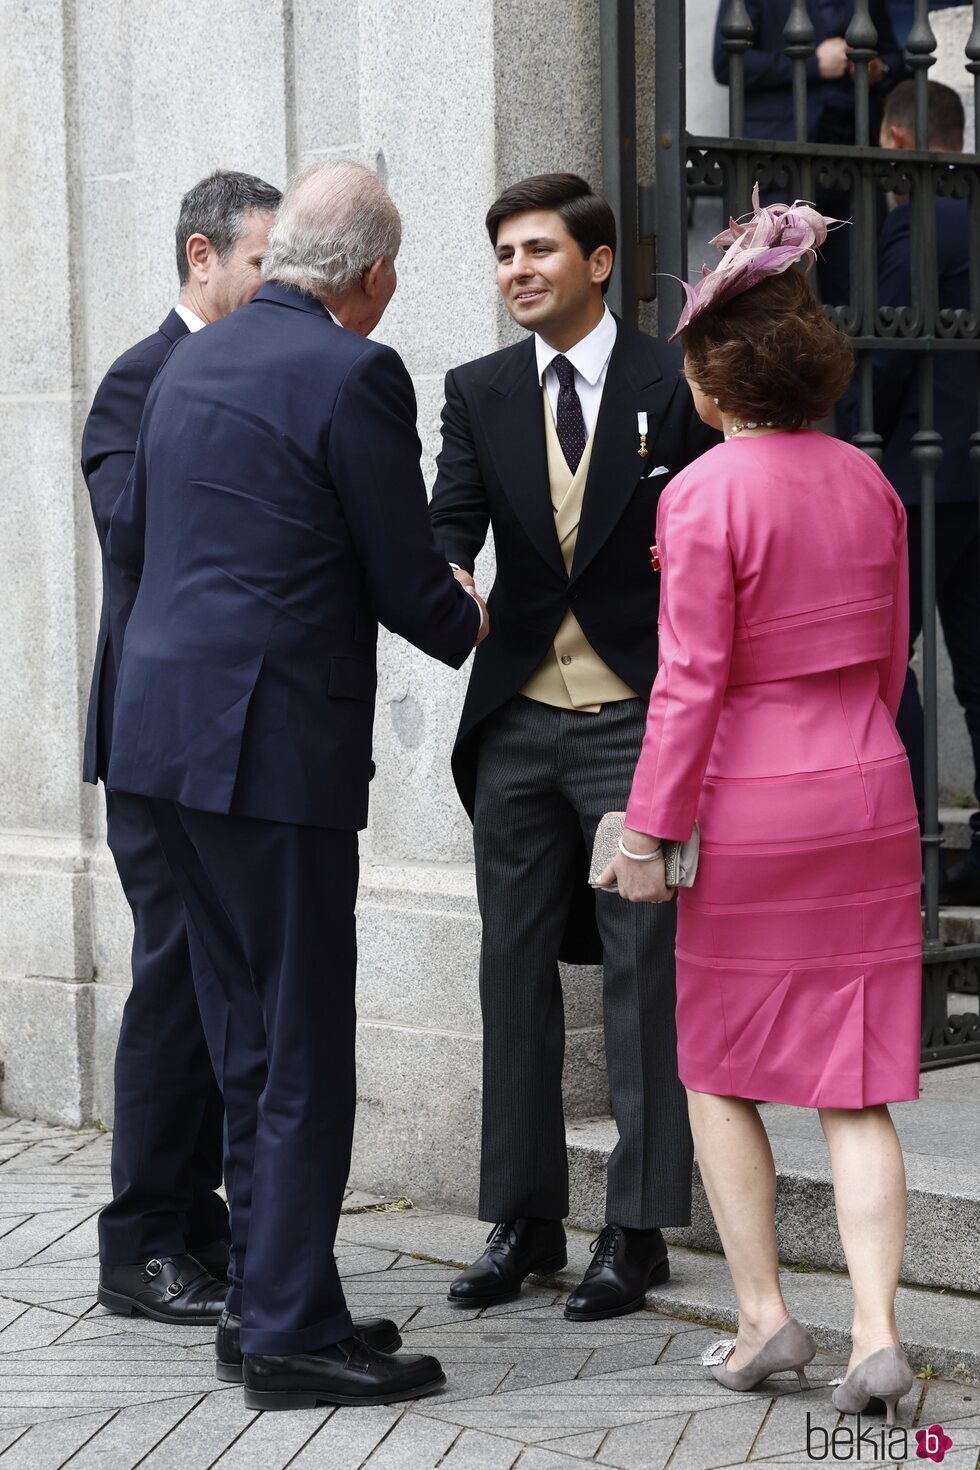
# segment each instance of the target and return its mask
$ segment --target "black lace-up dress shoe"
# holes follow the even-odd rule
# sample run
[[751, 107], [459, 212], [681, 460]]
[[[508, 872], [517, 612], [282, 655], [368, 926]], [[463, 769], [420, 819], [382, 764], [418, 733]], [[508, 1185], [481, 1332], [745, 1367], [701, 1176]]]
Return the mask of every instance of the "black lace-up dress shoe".
[[143, 1265], [118, 1266], [101, 1264], [97, 1300], [110, 1311], [127, 1316], [137, 1314], [159, 1322], [177, 1325], [216, 1325], [224, 1308], [228, 1287], [210, 1275], [192, 1255], [153, 1258]]
[[565, 1318], [581, 1321], [594, 1321], [635, 1311], [643, 1307], [647, 1288], [667, 1282], [670, 1274], [666, 1244], [659, 1229], [639, 1230], [608, 1223], [591, 1244], [593, 1259], [582, 1281], [566, 1302]]
[[[216, 1336], [216, 1376], [221, 1381], [239, 1383], [243, 1382], [243, 1358], [240, 1342], [241, 1317], [229, 1313], [225, 1308], [219, 1321]], [[353, 1320], [354, 1333], [359, 1340], [376, 1351], [391, 1354], [396, 1352], [402, 1345], [402, 1339], [394, 1322], [383, 1318], [366, 1318]]]
[[495, 1226], [488, 1236], [488, 1246], [482, 1256], [451, 1283], [448, 1299], [452, 1304], [476, 1308], [510, 1300], [517, 1296], [527, 1275], [550, 1275], [562, 1269], [567, 1263], [565, 1232], [561, 1222], [524, 1217]]
[[317, 1352], [282, 1356], [245, 1354], [243, 1368], [245, 1407], [261, 1410], [309, 1409], [319, 1404], [358, 1405], [380, 1405], [422, 1397], [442, 1387], [446, 1380], [439, 1362], [431, 1356], [403, 1354], [397, 1356], [376, 1351], [355, 1336]]

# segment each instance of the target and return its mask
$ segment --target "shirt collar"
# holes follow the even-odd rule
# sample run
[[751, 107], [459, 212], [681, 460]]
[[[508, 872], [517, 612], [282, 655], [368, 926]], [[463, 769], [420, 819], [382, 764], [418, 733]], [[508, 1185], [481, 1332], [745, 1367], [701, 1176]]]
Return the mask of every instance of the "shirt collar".
[[196, 332], [208, 324], [191, 309], [182, 303], [177, 303], [174, 309], [178, 315], [188, 328], [190, 332]]
[[[608, 363], [617, 336], [617, 322], [606, 305], [601, 320], [594, 329], [563, 354], [577, 372], [592, 386], [598, 383]], [[544, 341], [541, 336], [536, 334], [534, 339], [539, 380], [543, 382], [545, 372], [559, 352]]]

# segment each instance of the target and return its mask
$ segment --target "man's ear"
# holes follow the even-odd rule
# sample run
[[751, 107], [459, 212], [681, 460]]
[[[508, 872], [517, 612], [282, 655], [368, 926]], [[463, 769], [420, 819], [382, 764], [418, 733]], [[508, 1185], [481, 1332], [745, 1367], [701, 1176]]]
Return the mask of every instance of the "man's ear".
[[892, 148], [900, 150], [912, 149], [914, 145], [914, 135], [910, 135], [903, 127], [894, 124], [884, 123], [886, 128], [890, 134]]
[[192, 276], [201, 284], [206, 282], [213, 255], [211, 243], [205, 235], [197, 233], [190, 236], [187, 242], [186, 253]]
[[593, 283], [601, 284], [607, 280], [611, 273], [613, 266], [614, 258], [612, 249], [606, 245], [601, 245], [593, 251], [591, 257]]
[[369, 299], [374, 300], [379, 294], [381, 277], [385, 264], [385, 256], [379, 256], [363, 274], [361, 280], [362, 290]]

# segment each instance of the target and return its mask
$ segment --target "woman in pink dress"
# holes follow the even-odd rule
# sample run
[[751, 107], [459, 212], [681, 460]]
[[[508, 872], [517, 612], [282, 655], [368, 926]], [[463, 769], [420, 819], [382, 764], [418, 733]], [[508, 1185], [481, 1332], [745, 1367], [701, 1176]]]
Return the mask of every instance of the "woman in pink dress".
[[912, 1375], [898, 1339], [893, 1305], [904, 1246], [906, 1195], [902, 1153], [886, 1104], [918, 1097], [921, 953], [919, 836], [908, 765], [894, 722], [908, 658], [907, 559], [903, 505], [876, 465], [860, 450], [806, 427], [826, 415], [852, 371], [849, 343], [823, 316], [802, 273], [788, 268], [822, 242], [828, 222], [807, 206], [757, 208], [753, 217], [715, 242], [729, 247], [721, 266], [692, 291], [683, 317], [685, 368], [701, 418], [724, 430], [726, 440], [672, 479], [659, 504], [656, 553], [661, 569], [660, 663], [619, 854], [605, 875], [628, 901], [666, 900], [659, 839], [687, 839], [700, 823], [701, 861], [693, 887], [680, 892], [677, 940], [678, 1058], [704, 1185], [727, 1257], [739, 1304], [738, 1335], [711, 1367], [719, 1381], [734, 1389], [752, 1389], [772, 1371], [803, 1368], [816, 1351], [813, 1339], [788, 1313], [780, 1288], [774, 1216], [776, 1171], [756, 1100], [816, 1107], [828, 1142], [841, 1238], [854, 1294], [851, 1361], [834, 1401], [844, 1411], [888, 1410], [911, 1387]]

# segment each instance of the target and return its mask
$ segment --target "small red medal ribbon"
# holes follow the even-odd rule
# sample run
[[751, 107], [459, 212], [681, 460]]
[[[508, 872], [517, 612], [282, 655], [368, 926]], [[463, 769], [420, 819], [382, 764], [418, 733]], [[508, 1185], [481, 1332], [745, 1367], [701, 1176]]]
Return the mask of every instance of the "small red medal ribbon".
[[650, 547], [651, 559], [651, 564], [654, 571], [658, 573], [661, 569], [661, 564], [658, 546], [655, 544]]

